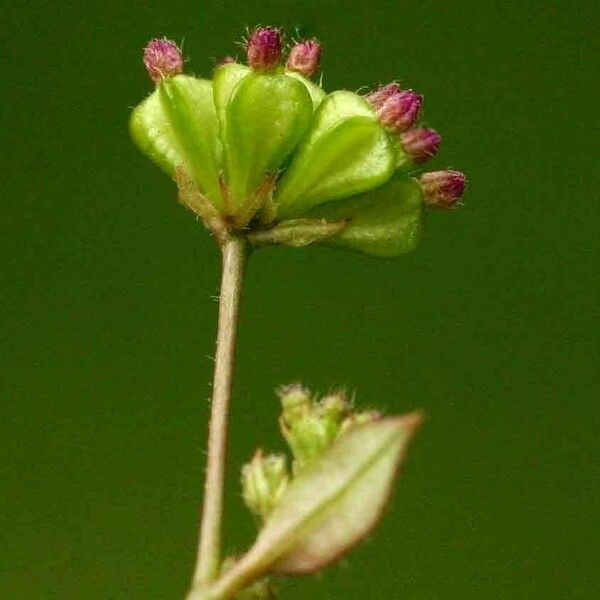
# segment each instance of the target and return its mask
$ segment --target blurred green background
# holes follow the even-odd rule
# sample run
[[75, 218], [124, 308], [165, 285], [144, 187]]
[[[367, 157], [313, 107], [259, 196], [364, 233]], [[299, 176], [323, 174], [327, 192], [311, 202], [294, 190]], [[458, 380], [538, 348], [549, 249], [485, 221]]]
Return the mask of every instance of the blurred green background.
[[423, 406], [429, 415], [383, 523], [366, 544], [320, 576], [281, 582], [281, 599], [593, 598], [600, 592], [597, 575], [599, 411], [597, 245], [598, 217], [592, 113], [597, 104], [598, 46], [591, 27], [599, 14], [595, 2], [531, 0], [492, 2], [426, 0], [410, 3], [387, 0], [300, 3], [289, 1], [88, 2], [22, 2], [5, 7], [2, 81], [1, 315], [1, 424], [0, 597], [15, 599], [178, 599], [187, 587], [195, 550], [215, 327], [219, 258], [214, 242], [175, 201], [173, 184], [132, 146], [127, 133], [128, 113], [151, 89], [141, 63], [141, 49], [149, 37], [166, 35], [184, 43], [189, 72], [209, 75], [213, 58], [234, 52], [246, 25], [279, 24], [323, 39], [325, 87], [356, 89], [395, 79], [426, 94], [426, 120], [444, 133], [445, 145], [432, 167], [457, 167], [468, 173], [471, 183], [464, 208], [451, 214], [434, 214], [428, 221], [426, 239], [416, 253], [395, 261], [379, 261], [332, 249], [279, 249], [255, 253], [249, 268], [241, 328], [233, 414], [226, 531], [229, 551], [243, 551], [255, 529], [239, 498], [238, 470], [258, 444], [279, 450], [275, 385], [300, 380], [322, 392], [342, 384], [357, 392], [358, 402], [397, 414]]

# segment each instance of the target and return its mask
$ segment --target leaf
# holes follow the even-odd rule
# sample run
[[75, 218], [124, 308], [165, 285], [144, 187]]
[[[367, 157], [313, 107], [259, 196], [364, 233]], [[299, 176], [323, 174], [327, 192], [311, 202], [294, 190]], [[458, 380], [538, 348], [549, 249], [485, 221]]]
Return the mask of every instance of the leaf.
[[142, 152], [148, 156], [170, 175], [174, 177], [176, 168], [182, 165], [199, 189], [203, 193], [220, 209], [222, 203], [218, 179], [221, 170], [222, 149], [218, 136], [218, 125], [213, 99], [212, 85], [210, 81], [182, 75], [164, 80], [150, 96], [134, 109], [130, 119], [130, 130], [132, 137]]
[[284, 222], [270, 229], [256, 231], [247, 235], [247, 238], [253, 246], [259, 247], [270, 245], [282, 245], [292, 247], [302, 247], [319, 242], [336, 234], [345, 228], [347, 224], [345, 221], [329, 221], [322, 219], [293, 219]]
[[282, 74], [271, 74], [251, 73], [242, 79], [233, 91], [226, 110], [226, 121], [223, 139], [225, 143], [227, 166], [227, 177], [234, 205], [238, 207], [254, 193], [268, 175], [275, 173], [292, 152], [308, 127], [313, 113], [313, 104], [306, 87], [296, 79]]
[[422, 187], [412, 178], [403, 176], [394, 179], [383, 186], [371, 191], [345, 200], [335, 201], [319, 206], [308, 213], [307, 217], [322, 218], [328, 221], [347, 220], [347, 226], [339, 233], [321, 242], [328, 245], [353, 249], [375, 257], [393, 257], [412, 251], [418, 244], [421, 237], [423, 217]]
[[323, 100], [315, 114], [311, 127], [298, 149], [290, 165], [279, 182], [275, 198], [278, 218], [285, 219], [300, 216], [312, 207], [330, 200], [346, 197], [372, 189], [386, 182], [394, 174], [397, 158], [396, 145], [379, 123], [368, 103], [359, 95], [345, 91], [339, 91], [331, 94]]
[[418, 412], [399, 417], [390, 417], [354, 427], [336, 441], [323, 456], [304, 471], [293, 481], [261, 531], [254, 545], [241, 562], [240, 569], [283, 574], [312, 573], [331, 563], [347, 552], [369, 533], [378, 521], [388, 500], [394, 478], [408, 442], [422, 418]]

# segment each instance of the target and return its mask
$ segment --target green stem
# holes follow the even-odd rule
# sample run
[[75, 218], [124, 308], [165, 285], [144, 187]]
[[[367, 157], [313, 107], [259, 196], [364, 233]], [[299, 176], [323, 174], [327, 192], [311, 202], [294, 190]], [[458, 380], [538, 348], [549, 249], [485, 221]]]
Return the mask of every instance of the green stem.
[[246, 259], [246, 241], [240, 238], [230, 237], [222, 243], [222, 272], [212, 400], [212, 405], [209, 429], [207, 462], [204, 499], [200, 531], [197, 561], [191, 589], [204, 587], [218, 576], [221, 557], [221, 537], [229, 407], [231, 394], [238, 318], [244, 270]]

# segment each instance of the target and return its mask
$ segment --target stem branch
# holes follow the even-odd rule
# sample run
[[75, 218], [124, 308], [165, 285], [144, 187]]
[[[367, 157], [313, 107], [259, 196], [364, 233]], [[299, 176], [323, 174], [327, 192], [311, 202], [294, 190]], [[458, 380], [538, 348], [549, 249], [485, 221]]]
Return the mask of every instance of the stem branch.
[[194, 573], [192, 587], [199, 587], [213, 581], [218, 574], [221, 556], [221, 528], [223, 509], [224, 483], [227, 445], [228, 418], [236, 343], [236, 334], [244, 269], [246, 260], [246, 243], [242, 238], [230, 237], [222, 245], [222, 274], [219, 307], [219, 312], [211, 413], [209, 428], [205, 490], [196, 567]]

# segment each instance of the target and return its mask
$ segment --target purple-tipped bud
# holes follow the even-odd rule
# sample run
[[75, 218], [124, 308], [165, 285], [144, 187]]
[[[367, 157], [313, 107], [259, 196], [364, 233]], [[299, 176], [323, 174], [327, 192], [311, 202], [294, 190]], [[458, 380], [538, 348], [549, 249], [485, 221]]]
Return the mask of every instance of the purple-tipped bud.
[[247, 53], [248, 63], [250, 67], [256, 70], [271, 70], [276, 68], [279, 64], [282, 52], [282, 47], [280, 31], [277, 28], [268, 27], [255, 29], [249, 39], [247, 45]]
[[159, 84], [164, 78], [182, 73], [183, 69], [183, 59], [181, 50], [175, 43], [165, 38], [151, 40], [144, 49], [143, 60], [145, 66], [153, 82]]
[[420, 164], [426, 161], [437, 153], [442, 140], [441, 136], [438, 132], [431, 128], [414, 128], [407, 131], [401, 135], [400, 139], [403, 150], [413, 163]]
[[400, 87], [397, 83], [393, 82], [380, 87], [366, 96], [367, 101], [369, 101], [377, 110], [383, 105], [385, 101], [395, 94], [402, 92]]
[[412, 127], [418, 118], [423, 101], [423, 97], [411, 90], [406, 90], [391, 95], [377, 110], [377, 115], [381, 124], [391, 131], [397, 133], [405, 131]]
[[421, 176], [420, 181], [424, 194], [424, 198], [426, 203], [431, 206], [443, 208], [452, 208], [458, 201], [465, 191], [466, 185], [466, 178], [464, 174], [458, 171], [452, 170], [443, 170], [439, 171], [425, 173]]
[[298, 42], [291, 50], [287, 62], [287, 69], [298, 72], [307, 77], [312, 76], [318, 69], [320, 65], [321, 47], [320, 43], [316, 39]]

